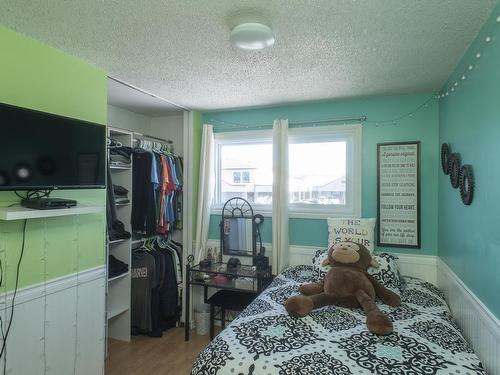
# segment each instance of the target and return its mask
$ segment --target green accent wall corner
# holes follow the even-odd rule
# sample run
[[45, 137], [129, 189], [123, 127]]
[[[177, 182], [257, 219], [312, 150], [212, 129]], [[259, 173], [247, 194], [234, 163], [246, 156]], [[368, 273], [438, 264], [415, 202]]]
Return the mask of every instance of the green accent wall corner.
[[[498, 164], [500, 157], [499, 141], [500, 137], [500, 25], [496, 20], [500, 13], [500, 5], [497, 6], [460, 62], [444, 87], [448, 88], [457, 81], [460, 83], [452, 94], [440, 100], [440, 142], [450, 143], [452, 152], [460, 152], [462, 164], [471, 164], [474, 172], [475, 186], [474, 198], [470, 206], [463, 205], [458, 190], [451, 188], [449, 177], [440, 171], [439, 176], [439, 256], [493, 313], [496, 317], [500, 319], [500, 279], [499, 275], [500, 255], [500, 238], [499, 223], [500, 201], [499, 197], [500, 175]], [[464, 80], [460, 80], [464, 70], [468, 77]], [[491, 39], [490, 43], [484, 43], [488, 35]], [[479, 50], [482, 58], [474, 57]], [[473, 69], [469, 72], [468, 65], [473, 63]]]
[[[107, 76], [103, 71], [82, 61], [26, 36], [0, 26], [0, 102], [80, 119], [105, 125], [107, 114]], [[72, 198], [84, 203], [102, 206], [103, 214], [96, 214], [29, 220], [27, 224], [26, 243], [20, 274], [20, 288], [105, 264], [105, 190], [71, 190], [54, 192], [51, 196]], [[8, 222], [0, 220], [0, 254], [4, 275], [4, 282], [0, 288], [0, 293], [13, 289], [15, 284], [16, 268], [21, 249], [23, 220]], [[19, 203], [19, 199], [12, 192], [0, 192], [0, 206], [4, 207], [14, 203]]]

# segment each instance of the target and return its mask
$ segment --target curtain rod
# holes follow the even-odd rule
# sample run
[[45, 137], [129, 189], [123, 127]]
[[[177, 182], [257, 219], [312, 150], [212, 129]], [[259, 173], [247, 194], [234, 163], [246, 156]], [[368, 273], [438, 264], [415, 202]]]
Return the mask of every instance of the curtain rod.
[[[294, 125], [313, 124], [324, 123], [343, 122], [347, 122], [356, 121], [363, 122], [367, 121], [367, 116], [363, 115], [362, 116], [341, 118], [325, 119], [313, 121], [312, 120], [302, 121], [289, 121], [289, 125]], [[272, 127], [274, 123], [245, 124], [232, 122], [228, 122], [214, 118], [208, 118], [208, 122], [215, 122], [220, 124], [224, 124], [241, 127], [252, 128]]]
[[354, 117], [341, 118], [333, 119], [328, 119], [313, 121], [292, 121], [288, 123], [292, 125], [309, 124], [321, 123], [336, 122], [346, 122], [358, 120], [357, 121], [363, 122], [367, 120], [367, 116], [363, 115], [364, 116]]

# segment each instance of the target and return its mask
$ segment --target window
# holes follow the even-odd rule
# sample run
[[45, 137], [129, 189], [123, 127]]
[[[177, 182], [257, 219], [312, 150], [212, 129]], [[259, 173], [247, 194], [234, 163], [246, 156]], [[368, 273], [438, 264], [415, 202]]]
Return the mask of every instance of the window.
[[241, 197], [246, 199], [256, 208], [270, 210], [272, 202], [272, 183], [273, 179], [272, 162], [272, 131], [250, 131], [246, 132], [215, 133], [216, 187], [214, 202], [214, 209], [220, 209], [226, 201], [234, 197]]
[[297, 203], [327, 205], [345, 205], [346, 183], [346, 141], [335, 141], [331, 142], [325, 141], [323, 142], [293, 143], [289, 143], [289, 185], [290, 203]]
[[361, 180], [361, 125], [350, 125], [348, 126], [331, 126], [300, 128], [289, 129], [289, 196], [290, 212], [292, 216], [326, 216], [337, 214], [359, 216], [361, 209]]
[[241, 172], [233, 172], [233, 183], [235, 184], [239, 184], [241, 181]]
[[[344, 126], [330, 126], [295, 128], [289, 129], [289, 208], [291, 217], [323, 217], [339, 215], [348, 216], [361, 216], [361, 125], [346, 125]], [[270, 212], [272, 208], [273, 160], [272, 131], [221, 132], [215, 134], [216, 188], [214, 199], [214, 210], [219, 210], [228, 199], [235, 197], [247, 198], [256, 211]]]
[[234, 184], [238, 184], [243, 183], [241, 184], [246, 184], [250, 183], [250, 177], [251, 171], [233, 171], [233, 182]]
[[250, 183], [250, 172], [248, 171], [243, 171], [242, 174], [242, 182], [245, 183]]

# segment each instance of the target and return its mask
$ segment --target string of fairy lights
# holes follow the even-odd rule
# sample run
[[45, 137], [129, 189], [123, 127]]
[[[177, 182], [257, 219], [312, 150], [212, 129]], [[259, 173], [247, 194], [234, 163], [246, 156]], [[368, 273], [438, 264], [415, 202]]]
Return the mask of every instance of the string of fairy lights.
[[[347, 124], [360, 123], [373, 125], [377, 127], [388, 125], [393, 126], [400, 125], [403, 120], [416, 116], [418, 112], [425, 108], [428, 108], [433, 102], [437, 102], [438, 97], [434, 94], [427, 98], [420, 104], [411, 110], [395, 118], [374, 120], [370, 119], [365, 116], [359, 116], [359, 118], [353, 119], [347, 121], [343, 119], [323, 119], [312, 121], [308, 121], [303, 124], [299, 122], [291, 124], [291, 127], [297, 128], [326, 126], [340, 123]], [[209, 117], [206, 121], [213, 125], [216, 131], [257, 130], [271, 129], [273, 125], [272, 123], [263, 123], [259, 124], [253, 123], [252, 124], [246, 123], [231, 122], [225, 121], [213, 117]], [[220, 130], [219, 126], [224, 128]]]
[[[411, 110], [397, 117], [389, 119], [374, 120], [365, 116], [359, 116], [359, 120], [353, 119], [347, 123], [355, 122], [365, 124], [370, 124], [376, 127], [388, 125], [391, 126], [401, 125], [404, 119], [415, 117], [419, 111], [457, 92], [466, 80], [470, 79], [473, 71], [476, 70], [479, 64], [479, 60], [485, 57], [485, 49], [496, 40], [496, 37], [491, 33], [485, 37], [483, 46], [477, 50], [469, 64], [465, 64], [465, 69], [459, 74], [457, 74], [457, 79], [446, 85], [439, 93], [435, 94], [428, 98], [422, 103]], [[241, 130], [272, 129], [272, 123], [263, 123], [259, 124], [253, 123], [242, 123], [226, 121], [212, 117], [208, 117], [207, 122], [214, 125], [215, 131], [219, 131], [219, 127], [223, 127], [222, 131]], [[322, 126], [345, 122], [344, 120], [334, 119], [322, 119], [313, 121], [307, 121], [307, 124], [294, 123], [292, 127], [311, 127]], [[496, 26], [500, 26], [500, 15], [495, 18]]]
[[[465, 82], [470, 76], [475, 69], [476, 69], [480, 59], [484, 58], [484, 51], [487, 47], [490, 44], [494, 41], [494, 37], [488, 34], [484, 39], [484, 45], [476, 51], [472, 59], [469, 63], [464, 65], [467, 67], [463, 70], [461, 74], [457, 74], [457, 79], [453, 81], [439, 93], [437, 95], [437, 99], [443, 99], [456, 92]], [[497, 26], [500, 26], [500, 14], [496, 19]]]

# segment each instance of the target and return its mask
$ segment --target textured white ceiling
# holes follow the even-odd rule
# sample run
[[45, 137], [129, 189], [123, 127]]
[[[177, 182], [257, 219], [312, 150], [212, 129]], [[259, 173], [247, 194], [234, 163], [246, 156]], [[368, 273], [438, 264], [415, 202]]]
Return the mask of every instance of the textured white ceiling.
[[[441, 87], [493, 8], [495, 0], [265, 0], [244, 1], [224, 0], [150, 0], [146, 1], [128, 0], [1, 0], [0, 5], [0, 23], [93, 63], [102, 68], [112, 76], [185, 107], [197, 109], [215, 109], [276, 104], [289, 102], [373, 95], [431, 91]], [[234, 50], [229, 43], [229, 31], [237, 20], [267, 20], [275, 32], [276, 45], [268, 50], [253, 52]]]

